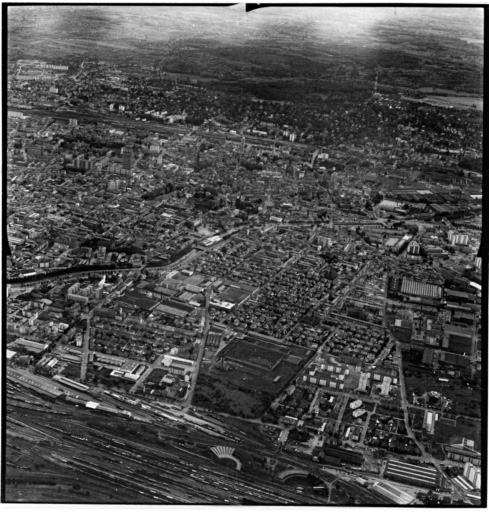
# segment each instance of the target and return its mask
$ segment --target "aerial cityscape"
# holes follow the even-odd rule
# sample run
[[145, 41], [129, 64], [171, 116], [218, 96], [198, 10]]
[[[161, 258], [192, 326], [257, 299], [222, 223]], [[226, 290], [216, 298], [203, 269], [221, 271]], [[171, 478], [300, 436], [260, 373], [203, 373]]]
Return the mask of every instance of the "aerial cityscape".
[[267, 7], [246, 11], [246, 6], [32, 5], [2, 5], [7, 38], [4, 67], [4, 263], [3, 282], [4, 434], [2, 502], [88, 504], [406, 506], [486, 507], [487, 364], [485, 312], [481, 305], [487, 261], [481, 250], [482, 229], [484, 8], [426, 7]]

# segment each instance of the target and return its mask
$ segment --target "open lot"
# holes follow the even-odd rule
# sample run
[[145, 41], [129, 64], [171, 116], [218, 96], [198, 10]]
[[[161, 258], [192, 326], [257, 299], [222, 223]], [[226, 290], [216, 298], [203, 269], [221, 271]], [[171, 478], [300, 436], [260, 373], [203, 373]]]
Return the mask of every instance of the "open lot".
[[[470, 388], [459, 379], [451, 379], [449, 383], [439, 381], [438, 376], [434, 374], [432, 370], [418, 366], [418, 360], [422, 357], [416, 358], [412, 356], [405, 357], [403, 352], [404, 371], [407, 397], [411, 402], [413, 393], [417, 396], [421, 396], [432, 391], [438, 392], [452, 402], [449, 411], [454, 414], [460, 414], [480, 418], [481, 412], [481, 395], [479, 389]], [[435, 407], [436, 404], [429, 404]]]
[[159, 368], [154, 368], [146, 379], [146, 383], [150, 383], [159, 384], [161, 380], [164, 376], [168, 374], [168, 370], [167, 369]]
[[456, 426], [446, 424], [440, 421], [436, 422], [434, 434], [433, 438], [434, 442], [442, 444], [454, 444], [461, 443], [463, 438], [474, 440], [475, 444], [475, 449], [479, 451], [481, 448], [481, 422], [464, 418], [458, 418]]
[[344, 382], [345, 390], [354, 390], [358, 388], [360, 380], [360, 372], [358, 372], [350, 370], [349, 374], [345, 376]]
[[474, 440], [475, 444], [475, 449], [479, 451], [481, 448], [481, 424], [479, 420], [464, 418], [459, 418], [456, 420], [440, 416], [434, 427], [434, 435], [427, 434], [422, 430], [425, 411], [420, 408], [409, 408], [409, 412], [410, 422], [417, 435], [424, 444], [431, 447], [431, 452], [434, 457], [441, 460], [445, 460], [445, 455], [442, 445], [449, 444], [456, 444], [461, 443], [463, 438]]
[[[195, 393], [193, 403], [197, 406], [216, 411], [230, 414], [242, 417], [257, 417], [261, 415], [271, 402], [274, 396], [255, 390], [251, 390], [240, 385], [220, 379], [221, 374], [215, 375], [205, 374], [201, 372], [198, 379], [197, 389]], [[244, 385], [246, 386], [246, 377], [243, 376]]]
[[[263, 364], [250, 366], [246, 364], [245, 354], [249, 360], [257, 355], [264, 360], [265, 356], [270, 359], [281, 358], [286, 348], [289, 353], [289, 347], [282, 347], [268, 343], [244, 343], [239, 339], [240, 344], [231, 344], [226, 347], [223, 352], [229, 349], [243, 360], [243, 364], [228, 360], [229, 365], [226, 370], [215, 367], [211, 369], [203, 367], [199, 375], [195, 400], [195, 405], [240, 416], [257, 417], [261, 415], [274, 399], [300, 370], [307, 357], [308, 351], [303, 348], [295, 346], [290, 348], [290, 356], [293, 356], [294, 362], [289, 362], [286, 357], [272, 370], [267, 369]], [[216, 398], [220, 397], [221, 401], [216, 403]], [[268, 346], [277, 347], [269, 350]]]

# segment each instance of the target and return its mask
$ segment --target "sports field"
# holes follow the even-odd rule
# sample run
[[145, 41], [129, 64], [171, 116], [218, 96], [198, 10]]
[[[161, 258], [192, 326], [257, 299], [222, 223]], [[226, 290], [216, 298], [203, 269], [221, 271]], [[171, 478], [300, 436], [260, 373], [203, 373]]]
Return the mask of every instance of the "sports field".
[[263, 367], [271, 370], [284, 357], [284, 353], [264, 346], [260, 343], [251, 343], [238, 339], [239, 340], [234, 340], [219, 354], [223, 357], [241, 362], [250, 365]]

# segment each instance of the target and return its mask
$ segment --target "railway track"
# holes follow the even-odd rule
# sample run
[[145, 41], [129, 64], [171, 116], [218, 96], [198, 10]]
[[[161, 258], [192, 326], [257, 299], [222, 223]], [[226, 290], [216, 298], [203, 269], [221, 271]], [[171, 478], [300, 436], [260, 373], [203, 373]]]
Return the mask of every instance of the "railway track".
[[[153, 421], [153, 427], [159, 429], [160, 437], [168, 441], [166, 447], [151, 442], [150, 438], [144, 439], [138, 438], [138, 423], [131, 422], [132, 428], [120, 432], [115, 428], [129, 424], [112, 416], [107, 422], [90, 412], [60, 403], [49, 403], [53, 411], [46, 423], [46, 412], [41, 409], [34, 411], [24, 409], [22, 400], [17, 400], [9, 413], [12, 424], [35, 430], [42, 438], [50, 441], [50, 446], [36, 445], [32, 452], [62, 468], [68, 466], [93, 478], [96, 467], [99, 472], [108, 471], [114, 476], [109, 480], [140, 496], [142, 501], [155, 500], [161, 503], [170, 503], [168, 496], [172, 495], [175, 503], [197, 503], [199, 497], [206, 503], [239, 503], [246, 497], [268, 504], [326, 504], [325, 498], [300, 494], [265, 475], [255, 475], [216, 465], [210, 451], [199, 453], [185, 442], [195, 442], [199, 447], [225, 444], [253, 452], [259, 449], [262, 454], [272, 453], [266, 444], [247, 439], [247, 435], [236, 427], [231, 427], [232, 435], [239, 436], [239, 441], [222, 441], [212, 436], [192, 429], [183, 432], [173, 424], [160, 419]], [[27, 391], [16, 394], [16, 399], [21, 398], [38, 405], [43, 403]], [[68, 463], [73, 461], [73, 456], [83, 457], [84, 461], [74, 461], [83, 466], [75, 467]], [[61, 410], [64, 414], [58, 418], [54, 415]], [[95, 423], [87, 425], [88, 421]]]

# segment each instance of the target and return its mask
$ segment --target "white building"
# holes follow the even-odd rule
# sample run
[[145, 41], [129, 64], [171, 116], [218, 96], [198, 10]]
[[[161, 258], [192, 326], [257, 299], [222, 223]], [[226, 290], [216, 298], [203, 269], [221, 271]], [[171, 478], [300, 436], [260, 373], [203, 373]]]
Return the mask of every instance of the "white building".
[[451, 229], [448, 233], [448, 238], [451, 245], [468, 245], [468, 242], [469, 238], [467, 234], [461, 234]]
[[366, 388], [368, 384], [370, 375], [368, 374], [370, 373], [363, 373], [363, 371], [360, 375], [360, 377], [358, 389], [360, 391], [366, 391]]
[[67, 299], [71, 300], [84, 303], [88, 303], [89, 299], [89, 296], [91, 292], [91, 286], [87, 286], [86, 288], [82, 289], [80, 283], [76, 283], [69, 288], [68, 287], [67, 295]]
[[417, 255], [419, 255], [420, 251], [420, 244], [417, 242], [413, 240], [410, 242], [409, 242], [407, 250], [408, 254]]
[[390, 377], [386, 376], [384, 376], [384, 377], [381, 388], [381, 395], [387, 396], [389, 394], [392, 380]]
[[463, 476], [470, 482], [479, 490], [481, 486], [481, 469], [475, 466], [471, 462], [467, 462], [464, 467], [464, 471]]

